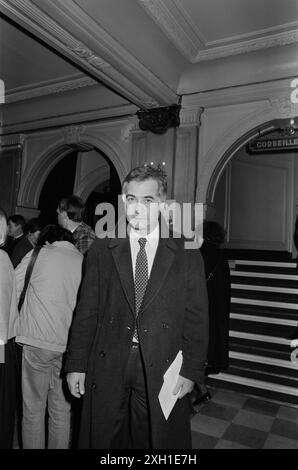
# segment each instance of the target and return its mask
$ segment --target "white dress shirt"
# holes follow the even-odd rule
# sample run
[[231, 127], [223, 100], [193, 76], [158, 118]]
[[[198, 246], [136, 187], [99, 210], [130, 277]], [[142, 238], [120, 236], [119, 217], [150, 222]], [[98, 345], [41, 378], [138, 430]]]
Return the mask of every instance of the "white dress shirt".
[[157, 224], [156, 228], [150, 233], [146, 236], [140, 235], [137, 231], [132, 228], [129, 233], [131, 253], [132, 260], [133, 274], [135, 278], [135, 272], [136, 260], [140, 247], [138, 240], [141, 238], [146, 238], [147, 242], [145, 246], [145, 250], [147, 255], [148, 263], [148, 277], [149, 279], [153, 264], [159, 241], [159, 224]]

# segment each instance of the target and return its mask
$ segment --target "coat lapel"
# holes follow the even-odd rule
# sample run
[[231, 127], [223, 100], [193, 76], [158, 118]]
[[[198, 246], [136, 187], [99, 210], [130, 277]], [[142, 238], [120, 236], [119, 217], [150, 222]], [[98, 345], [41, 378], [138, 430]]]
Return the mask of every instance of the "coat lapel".
[[109, 245], [112, 251], [112, 255], [117, 269], [123, 290], [133, 315], [135, 316], [135, 300], [134, 285], [132, 265], [130, 246], [130, 243], [128, 238], [121, 239], [117, 238], [112, 238]]
[[171, 267], [175, 257], [175, 251], [177, 247], [174, 241], [170, 238], [168, 239], [160, 238], [159, 243], [152, 268], [150, 276], [139, 313], [139, 316], [148, 307], [157, 295], [162, 287], [164, 283], [168, 273]]

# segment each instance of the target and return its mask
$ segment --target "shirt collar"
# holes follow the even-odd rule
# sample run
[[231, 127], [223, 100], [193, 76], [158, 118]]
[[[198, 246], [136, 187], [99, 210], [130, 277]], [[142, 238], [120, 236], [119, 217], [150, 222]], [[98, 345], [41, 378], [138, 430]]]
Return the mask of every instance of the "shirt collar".
[[146, 235], [148, 236], [141, 235], [135, 230], [131, 227], [130, 226], [129, 237], [130, 239], [137, 242], [140, 238], [146, 238], [150, 246], [152, 246], [155, 242], [156, 244], [156, 240], [159, 240], [160, 229], [159, 228], [159, 224], [157, 224], [157, 225], [153, 231], [148, 234]]

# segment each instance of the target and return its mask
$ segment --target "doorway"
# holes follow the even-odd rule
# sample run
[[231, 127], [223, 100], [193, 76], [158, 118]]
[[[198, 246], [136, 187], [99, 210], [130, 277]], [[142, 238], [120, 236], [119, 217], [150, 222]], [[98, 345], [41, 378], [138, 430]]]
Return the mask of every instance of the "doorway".
[[98, 218], [95, 214], [95, 208], [99, 202], [109, 202], [117, 209], [118, 194], [121, 194], [121, 183], [117, 172], [111, 161], [99, 150], [93, 148], [90, 150], [82, 152], [80, 148], [74, 148], [70, 153], [60, 159], [50, 172], [46, 179], [40, 194], [38, 208], [40, 211], [40, 219], [43, 226], [50, 223], [57, 223], [57, 214], [56, 212], [59, 201], [64, 197], [74, 194], [82, 198], [85, 203], [84, 221], [94, 229]]

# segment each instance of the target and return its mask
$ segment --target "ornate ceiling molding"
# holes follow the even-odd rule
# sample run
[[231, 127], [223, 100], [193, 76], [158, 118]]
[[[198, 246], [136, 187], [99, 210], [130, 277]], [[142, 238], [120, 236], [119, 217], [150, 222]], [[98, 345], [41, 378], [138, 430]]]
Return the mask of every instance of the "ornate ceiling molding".
[[83, 43], [79, 43], [75, 46], [69, 46], [69, 50], [74, 53], [79, 57], [85, 60], [93, 67], [99, 70], [102, 70], [112, 66], [111, 65], [107, 63], [107, 62], [95, 55], [95, 53], [89, 49], [85, 47]]
[[194, 63], [208, 60], [212, 60], [244, 53], [246, 53], [263, 49], [267, 49], [272, 47], [283, 46], [294, 43], [298, 42], [298, 29], [291, 31], [275, 34], [265, 37], [252, 39], [232, 44], [210, 48], [203, 51], [199, 51], [197, 55], [193, 61]]
[[0, 147], [22, 147], [24, 144], [26, 136], [23, 134], [14, 134], [16, 135], [0, 136]]
[[[51, 17], [40, 9], [38, 5], [30, 0], [0, 0], [2, 11], [15, 21], [50, 45], [77, 64], [93, 77], [106, 85], [133, 103], [142, 108], [148, 108], [148, 104], [159, 105], [171, 103], [178, 99], [176, 93], [167, 86], [111, 36], [107, 33], [75, 3], [69, 4], [58, 0], [51, 4], [51, 14], [63, 19], [63, 27]], [[78, 29], [88, 33], [94, 45], [94, 51], [69, 32]]]
[[160, 27], [167, 36], [187, 59], [191, 61], [196, 57], [198, 49], [201, 44], [194, 35], [190, 33], [191, 29], [188, 24], [188, 28], [183, 28], [181, 14], [176, 13], [171, 13], [168, 7], [160, 0], [138, 0], [140, 4], [145, 10]]
[[140, 4], [173, 43], [191, 63], [197, 63], [203, 61], [212, 60], [267, 48], [286, 45], [298, 42], [298, 34], [297, 25], [295, 22], [282, 26], [288, 30], [280, 32], [281, 27], [270, 28], [239, 36], [235, 36], [222, 40], [208, 42], [196, 25], [194, 23], [185, 9], [182, 2], [180, 3], [175, 0], [138, 0]]
[[180, 127], [190, 127], [194, 126], [199, 127], [201, 124], [201, 116], [205, 108], [196, 106], [191, 106], [189, 107], [185, 107], [181, 109], [180, 114]]
[[24, 132], [29, 132], [38, 129], [47, 129], [53, 127], [69, 125], [76, 123], [95, 121], [105, 121], [108, 119], [122, 119], [127, 116], [135, 114], [138, 108], [131, 104], [112, 107], [89, 111], [72, 113], [65, 115], [46, 118], [36, 118], [28, 121], [22, 120], [16, 123], [7, 125], [3, 124], [0, 128], [0, 135], [3, 135], [11, 133]]
[[89, 77], [82, 77], [80, 78], [72, 79], [45, 85], [36, 86], [29, 89], [17, 91], [18, 90], [13, 90], [6, 95], [6, 103], [11, 103], [40, 97], [49, 95], [53, 95], [82, 88], [91, 86], [98, 85], [98, 82]]

